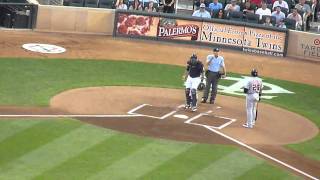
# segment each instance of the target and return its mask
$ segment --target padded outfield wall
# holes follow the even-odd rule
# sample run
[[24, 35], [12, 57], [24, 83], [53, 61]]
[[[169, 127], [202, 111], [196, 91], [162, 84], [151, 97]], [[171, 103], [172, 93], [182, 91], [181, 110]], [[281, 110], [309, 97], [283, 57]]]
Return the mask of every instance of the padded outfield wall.
[[315, 34], [297, 31], [290, 31], [289, 34], [288, 55], [288, 56], [293, 57], [297, 57], [295, 58], [310, 60], [320, 62], [320, 34]]
[[40, 5], [38, 8], [38, 12], [36, 28], [37, 31], [60, 32], [82, 33], [99, 34], [112, 35], [113, 31], [114, 17], [114, 10], [109, 9], [89, 8], [78, 7], [62, 6], [54, 6]]

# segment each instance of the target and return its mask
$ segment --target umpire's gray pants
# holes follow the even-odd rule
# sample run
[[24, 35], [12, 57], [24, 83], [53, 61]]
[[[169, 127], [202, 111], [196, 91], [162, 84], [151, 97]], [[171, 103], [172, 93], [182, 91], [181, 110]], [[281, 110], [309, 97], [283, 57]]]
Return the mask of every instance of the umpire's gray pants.
[[207, 77], [206, 82], [206, 86], [204, 90], [203, 99], [207, 100], [209, 95], [210, 87], [211, 89], [211, 94], [210, 101], [214, 101], [216, 97], [217, 92], [217, 88], [219, 79], [219, 74], [220, 73], [216, 72], [209, 71]]

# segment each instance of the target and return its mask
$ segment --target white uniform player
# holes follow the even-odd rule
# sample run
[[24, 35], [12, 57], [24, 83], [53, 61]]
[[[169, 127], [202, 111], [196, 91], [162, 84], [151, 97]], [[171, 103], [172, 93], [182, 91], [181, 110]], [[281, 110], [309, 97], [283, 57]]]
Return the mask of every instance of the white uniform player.
[[249, 128], [254, 128], [252, 127], [256, 124], [255, 123], [257, 112], [257, 104], [259, 100], [260, 102], [260, 98], [262, 91], [263, 86], [262, 81], [258, 76], [258, 74], [257, 70], [253, 69], [251, 72], [252, 77], [249, 78], [244, 88], [244, 92], [247, 94], [246, 97], [246, 104], [247, 120], [246, 124], [243, 125], [244, 127]]
[[203, 79], [203, 64], [198, 60], [196, 55], [194, 53], [190, 58], [190, 59], [187, 63], [187, 67], [185, 73], [183, 77], [185, 81], [185, 87], [186, 103], [185, 108], [187, 109], [191, 108], [192, 111], [196, 111], [197, 109], [197, 90], [199, 86], [199, 85]]

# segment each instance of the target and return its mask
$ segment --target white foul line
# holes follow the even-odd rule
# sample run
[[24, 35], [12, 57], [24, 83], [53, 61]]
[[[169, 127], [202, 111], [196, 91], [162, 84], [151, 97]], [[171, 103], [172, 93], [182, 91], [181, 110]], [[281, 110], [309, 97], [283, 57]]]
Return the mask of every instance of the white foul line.
[[18, 117], [35, 117], [42, 118], [68, 118], [85, 117], [139, 117], [144, 116], [139, 114], [123, 115], [89, 115], [91, 114], [85, 115], [78, 115], [74, 114], [64, 115], [41, 115], [33, 114], [35, 115], [29, 114], [31, 115], [0, 115], [0, 119], [2, 117], [12, 118], [13, 117], [19, 118]]
[[205, 127], [211, 131], [224, 137], [246, 148], [252, 151], [253, 151], [258, 154], [263, 156], [280, 164], [288, 168], [305, 176], [314, 180], [319, 180], [319, 179], [308, 174], [294, 167], [279, 160], [258, 150], [252, 147], [247, 145], [242, 142], [231, 137], [215, 129], [208, 126], [203, 126]]

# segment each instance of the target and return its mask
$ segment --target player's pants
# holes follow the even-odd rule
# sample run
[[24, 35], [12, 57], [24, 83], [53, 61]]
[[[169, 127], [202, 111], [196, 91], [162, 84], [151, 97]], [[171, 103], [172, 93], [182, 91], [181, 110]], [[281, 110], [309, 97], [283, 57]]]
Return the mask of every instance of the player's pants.
[[256, 108], [259, 96], [257, 93], [253, 93], [255, 94], [247, 94], [246, 97], [246, 103], [247, 119], [247, 125], [250, 127], [252, 127], [254, 123], [256, 114]]
[[212, 72], [210, 70], [207, 76], [206, 82], [206, 86], [204, 90], [203, 97], [203, 99], [207, 100], [209, 95], [210, 88], [211, 88], [211, 92], [210, 101], [213, 101], [214, 103], [217, 93], [217, 88], [219, 80], [218, 73], [219, 72]]
[[188, 76], [186, 82], [185, 81], [186, 93], [186, 104], [191, 106], [196, 107], [197, 103], [197, 89], [199, 85], [201, 82], [201, 78], [199, 77], [191, 78], [193, 77]]

